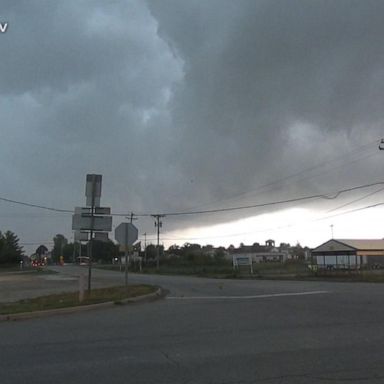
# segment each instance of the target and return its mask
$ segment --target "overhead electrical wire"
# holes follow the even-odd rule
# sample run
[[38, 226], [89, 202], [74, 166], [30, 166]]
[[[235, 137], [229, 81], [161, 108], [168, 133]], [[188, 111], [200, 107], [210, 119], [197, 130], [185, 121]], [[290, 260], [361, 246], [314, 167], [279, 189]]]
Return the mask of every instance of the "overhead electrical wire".
[[259, 194], [264, 189], [268, 189], [274, 185], [278, 185], [288, 180], [296, 177], [306, 173], [328, 165], [329, 164], [336, 163], [342, 161], [342, 163], [336, 166], [329, 170], [325, 170], [314, 175], [310, 176], [305, 176], [295, 181], [297, 182], [313, 178], [323, 174], [341, 167], [347, 164], [351, 164], [356, 162], [362, 160], [372, 157], [378, 154], [377, 150], [375, 148], [375, 152], [362, 157], [355, 158], [355, 159], [341, 161], [346, 157], [350, 155], [362, 154], [368, 150], [371, 150], [374, 143], [379, 144], [381, 140], [377, 139], [376, 140], [354, 148], [350, 151], [342, 155], [337, 156], [333, 158], [291, 174], [283, 177], [284, 178], [277, 179], [260, 186], [253, 190], [240, 193], [218, 201], [217, 200], [213, 202], [200, 205], [197, 207], [203, 207], [237, 199], [243, 196], [254, 194]]
[[355, 203], [362, 200], [366, 199], [366, 198], [374, 195], [384, 190], [384, 186], [383, 188], [379, 188], [379, 189], [364, 195], [364, 196], [361, 197], [350, 201], [346, 203], [331, 209], [326, 212], [327, 213], [333, 212], [340, 209]]
[[3, 201], [8, 203], [26, 206], [36, 208], [52, 211], [56, 212], [65, 213], [73, 213], [73, 210], [69, 210], [57, 208], [50, 207], [42, 205], [35, 204], [19, 201], [2, 197], [0, 197], [0, 201]]
[[[161, 213], [160, 215], [167, 216], [195, 215], [234, 211], [271, 206], [284, 204], [308, 200], [315, 199], [319, 199], [334, 200], [342, 194], [353, 191], [380, 185], [384, 185], [384, 182], [377, 182], [368, 184], [351, 187], [327, 194], [320, 194], [310, 195], [289, 199], [247, 205], [230, 207], [217, 209], [194, 211], [166, 212]], [[24, 202], [19, 201], [2, 197], [0, 197], [0, 201], [41, 209], [62, 213], [69, 213], [74, 214], [73, 210], [62, 209]], [[144, 213], [142, 214], [135, 214], [135, 216], [144, 217], [149, 217], [160, 214], [156, 213]], [[127, 216], [130, 214], [124, 213], [116, 213], [111, 216]]]
[[[356, 186], [333, 192], [331, 197], [325, 194], [308, 195], [301, 197], [289, 199], [263, 203], [232, 207], [216, 209], [195, 211], [167, 212], [160, 213], [161, 215], [168, 216], [195, 215], [200, 214], [204, 214], [233, 211], [270, 206], [284, 204], [301, 201], [313, 199], [322, 199], [331, 200], [335, 199], [344, 193], [351, 192], [360, 189], [371, 187], [378, 185], [384, 185], [384, 182], [377, 182], [373, 183]], [[136, 214], [136, 216], [146, 217], [154, 215], [149, 213], [147, 214]]]
[[[277, 180], [268, 183], [257, 188], [253, 191], [245, 192], [237, 195], [233, 198], [242, 196], [251, 193], [253, 193], [259, 190], [282, 182], [289, 179], [331, 163], [336, 162], [341, 158], [342, 159], [347, 155], [366, 151], [366, 148], [370, 148], [374, 143], [380, 143], [379, 139], [378, 139], [355, 148], [343, 155], [335, 157], [313, 166], [304, 169], [298, 172], [289, 175]], [[185, 215], [204, 213], [224, 212], [227, 211], [250, 208], [292, 202], [314, 198], [329, 198], [322, 195], [314, 195], [312, 196], [308, 196], [296, 199], [285, 200], [275, 202], [253, 205], [248, 205], [237, 207], [207, 210], [196, 210], [184, 212], [164, 213], [169, 216], [187, 214]], [[73, 210], [64, 209], [20, 201], [3, 197], [0, 197], [0, 201], [2, 201], [13, 204], [21, 205], [29, 207], [37, 208], [59, 213], [63, 213], [74, 214]], [[112, 216], [127, 216], [127, 213], [117, 213]], [[147, 214], [140, 214], [134, 216], [153, 216], [152, 212]], [[356, 189], [371, 186], [371, 185], [356, 186]], [[356, 159], [353, 162], [360, 160]], [[339, 192], [342, 193], [347, 190]], [[367, 156], [371, 157], [372, 155]], [[225, 200], [232, 199], [230, 198]]]
[[[232, 237], [252, 234], [260, 232], [264, 232], [268, 231], [277, 230], [303, 225], [302, 221], [299, 225], [294, 223], [281, 226], [261, 229], [251, 231], [232, 234], [221, 235], [215, 236], [193, 237], [172, 238], [164, 237], [163, 236], [163, 240], [173, 241], [184, 240], [199, 240], [206, 239]], [[335, 214], [309, 220], [305, 220], [304, 223], [313, 222], [324, 220], [352, 213], [359, 211], [368, 209], [383, 205], [384, 203], [380, 201], [380, 203], [373, 204], [366, 206], [353, 209]], [[335, 211], [359, 201], [360, 201], [376, 194], [384, 190], [384, 186], [372, 192], [368, 193], [361, 197], [348, 202], [342, 205], [336, 207], [326, 212], [328, 213]], [[151, 240], [151, 238], [148, 239]]]
[[[377, 182], [366, 184], [340, 190], [333, 193], [309, 195], [295, 198], [255, 204], [251, 204], [214, 209], [196, 210], [173, 212], [163, 212], [159, 215], [169, 216], [196, 215], [236, 211], [291, 203], [319, 199], [333, 200], [338, 198], [342, 194], [379, 185], [384, 185], [384, 182]], [[276, 180], [270, 182], [264, 185], [258, 187], [252, 191], [244, 192], [229, 198], [211, 203], [205, 204], [205, 206], [230, 200], [233, 200], [242, 196], [254, 194], [263, 189], [270, 189], [272, 186], [280, 184], [290, 179], [333, 163], [339, 163], [336, 168], [362, 160], [369, 158], [377, 154], [377, 152], [360, 157], [372, 144], [380, 142], [380, 140], [376, 140], [372, 142], [362, 145], [343, 155], [335, 157], [331, 159]], [[73, 214], [74, 210], [65, 209], [15, 200], [4, 197], [0, 197], [0, 201], [8, 203], [50, 211], [59, 214]], [[325, 220], [331, 218], [384, 205], [384, 202], [374, 204], [357, 208], [312, 220], [311, 221]], [[384, 187], [369, 193], [359, 198], [332, 209], [326, 212], [332, 212], [362, 200], [379, 192], [384, 190]], [[205, 238], [232, 237], [259, 232], [296, 226], [296, 223], [281, 227], [258, 230], [246, 233], [239, 233], [230, 235], [210, 236]], [[318, 176], [331, 170], [325, 170], [314, 175], [310, 175], [302, 177], [298, 181], [304, 180]], [[138, 217], [149, 217], [160, 214], [148, 213], [134, 214]], [[204, 237], [198, 237], [194, 238], [175, 238], [174, 240], [184, 240], [204, 239]], [[130, 213], [112, 213], [111, 216], [126, 216], [132, 214]], [[351, 154], [355, 157], [348, 160], [342, 160]], [[22, 243], [25, 245], [31, 245], [34, 243]], [[165, 240], [173, 240], [170, 238], [162, 238]], [[55, 217], [53, 215], [46, 217]], [[331, 171], [335, 169], [334, 166]]]
[[[303, 223], [298, 224], [292, 223], [293, 224], [282, 225], [284, 226], [272, 227], [268, 228], [258, 229], [252, 231], [237, 233], [228, 234], [222, 235], [218, 235], [195, 237], [163, 237], [162, 240], [169, 241], [178, 241], [182, 240], [184, 241], [193, 240], [216, 239], [220, 238], [233, 237], [247, 235], [251, 235], [256, 233], [279, 230], [297, 226], [303, 225]], [[360, 211], [369, 209], [384, 205], [384, 202], [377, 203], [366, 206], [353, 209], [335, 214], [319, 218], [306, 221], [304, 222], [306, 223], [310, 222], [314, 222], [345, 215]], [[147, 237], [147, 241], [153, 240], [156, 238]]]
[[377, 207], [383, 205], [384, 205], [384, 202], [379, 202], [381, 203], [377, 203], [366, 206], [353, 209], [349, 210], [344, 212], [338, 213], [320, 218], [319, 218], [312, 221], [319, 221], [324, 220], [335, 217], [360, 211], [368, 209]]

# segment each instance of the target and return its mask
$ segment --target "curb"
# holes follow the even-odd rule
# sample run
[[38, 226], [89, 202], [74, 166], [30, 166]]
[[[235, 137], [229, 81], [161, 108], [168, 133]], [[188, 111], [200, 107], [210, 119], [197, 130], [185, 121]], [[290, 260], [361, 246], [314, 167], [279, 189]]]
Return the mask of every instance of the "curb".
[[155, 292], [148, 294], [140, 296], [125, 299], [118, 302], [114, 302], [112, 301], [94, 304], [79, 306], [37, 311], [30, 312], [26, 312], [11, 314], [0, 315], [0, 322], [9, 321], [25, 320], [28, 319], [46, 317], [61, 314], [68, 314], [86, 311], [103, 308], [112, 307], [118, 305], [141, 303], [154, 301], [161, 298], [164, 298], [167, 293], [168, 292], [159, 287]]

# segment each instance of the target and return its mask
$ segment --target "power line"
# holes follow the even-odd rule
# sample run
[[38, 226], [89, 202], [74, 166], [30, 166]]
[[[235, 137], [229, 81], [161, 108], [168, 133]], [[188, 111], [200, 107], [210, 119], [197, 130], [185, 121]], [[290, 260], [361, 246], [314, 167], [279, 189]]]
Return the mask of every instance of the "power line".
[[26, 206], [36, 208], [52, 211], [56, 212], [65, 213], [73, 213], [73, 210], [69, 210], [56, 208], [35, 204], [19, 201], [6, 198], [2, 197], [0, 197], [0, 201], [3, 201], [8, 203]]
[[[194, 237], [164, 237], [163, 240], [168, 241], [178, 241], [201, 240], [216, 239], [230, 237], [234, 237], [246, 235], [251, 235], [256, 233], [260, 233], [269, 231], [285, 229], [288, 228], [302, 225], [309, 222], [314, 222], [328, 219], [349, 214], [356, 212], [373, 208], [384, 205], [384, 202], [380, 202], [375, 204], [353, 209], [332, 215], [327, 216], [315, 219], [309, 220], [296, 224], [295, 223], [274, 227], [264, 228], [246, 232], [242, 232], [222, 235], [218, 235]], [[153, 240], [151, 237], [147, 240]]]
[[384, 202], [379, 202], [381, 203], [378, 203], [370, 205], [363, 207], [353, 209], [336, 214], [327, 216], [318, 219], [312, 220], [315, 221], [319, 221], [324, 220], [335, 217], [360, 211], [368, 209], [377, 207], [383, 205], [384, 205]]
[[364, 196], [361, 197], [350, 201], [342, 205], [336, 207], [327, 211], [327, 213], [333, 212], [340, 209], [350, 205], [359, 201], [363, 200], [384, 190], [384, 186], [383, 188], [379, 188], [379, 189], [364, 195]]
[[[379, 148], [384, 149], [382, 146], [384, 142], [384, 139], [376, 139], [376, 140], [354, 148], [350, 151], [344, 154], [322, 162], [313, 166], [306, 168], [302, 170], [273, 181], [263, 185], [255, 189], [256, 190], [241, 193], [220, 201], [229, 200], [252, 193], [257, 192], [257, 191], [280, 183], [291, 178], [293, 178], [302, 174], [324, 166], [331, 163], [339, 161], [339, 159], [342, 159], [350, 154], [356, 154], [361, 152], [365, 152], [367, 147], [369, 149], [371, 145], [376, 143], [380, 143]], [[73, 210], [62, 209], [41, 205], [25, 202], [15, 200], [3, 197], [0, 197], [0, 201], [31, 207], [38, 208], [55, 212], [62, 213], [74, 213]], [[117, 213], [112, 216], [126, 216], [130, 215], [126, 213]], [[141, 215], [134, 215], [137, 216], [150, 216], [154, 214], [143, 214]], [[357, 158], [351, 162], [355, 162], [362, 159]], [[307, 179], [305, 177], [299, 180]], [[211, 203], [212, 204], [217, 203], [217, 201]], [[210, 203], [203, 205], [210, 205]], [[371, 158], [371, 155], [367, 156]], [[191, 212], [186, 214], [192, 214]], [[364, 160], [366, 157], [363, 157]]]
[[[204, 214], [233, 211], [264, 207], [289, 203], [308, 200], [313, 199], [321, 199], [332, 200], [337, 198], [342, 194], [347, 192], [351, 192], [360, 189], [367, 188], [378, 185], [383, 185], [384, 182], [376, 182], [374, 183], [361, 185], [341, 190], [333, 193], [333, 196], [329, 196], [325, 194], [321, 194], [311, 195], [295, 198], [264, 203], [255, 204], [240, 206], [224, 208], [207, 210], [193, 211], [169, 212], [159, 214], [161, 215], [170, 216], [193, 215]], [[148, 216], [152, 216], [155, 214], [151, 214], [140, 214], [136, 215], [144, 217]]]
[[[213, 204], [222, 203], [226, 201], [237, 199], [242, 196], [253, 194], [264, 189], [270, 189], [269, 187], [280, 184], [285, 181], [322, 167], [344, 159], [346, 156], [359, 154], [371, 149], [372, 145], [381, 141], [377, 138], [376, 140], [354, 148], [350, 151], [344, 154], [322, 162], [310, 167], [304, 169], [286, 176], [282, 178], [274, 180], [258, 187], [252, 191], [248, 191], [233, 195], [227, 198], [200, 205], [200, 207], [208, 206]], [[301, 181], [314, 178], [327, 172], [332, 171], [345, 165], [346, 164], [351, 164], [364, 159], [372, 157], [378, 154], [376, 150], [375, 152], [366, 156], [360, 157], [353, 159], [345, 161], [329, 170], [325, 170], [314, 175], [310, 176], [304, 176], [296, 181]]]
[[[321, 194], [310, 195], [289, 199], [248, 205], [208, 210], [171, 212], [163, 213], [152, 213], [134, 214], [120, 213], [110, 214], [113, 216], [127, 216], [132, 214], [137, 217], [170, 216], [193, 215], [215, 213], [235, 211], [256, 208], [278, 205], [302, 201], [314, 199], [320, 199], [333, 200], [337, 198], [342, 194], [353, 191], [380, 185], [384, 185], [384, 182], [377, 182], [373, 183], [367, 184], [352, 187], [330, 193], [333, 195]], [[69, 210], [51, 207], [14, 200], [2, 197], [0, 197], [0, 200], [13, 204], [17, 204], [30, 207], [63, 213], [74, 213], [74, 210]]]

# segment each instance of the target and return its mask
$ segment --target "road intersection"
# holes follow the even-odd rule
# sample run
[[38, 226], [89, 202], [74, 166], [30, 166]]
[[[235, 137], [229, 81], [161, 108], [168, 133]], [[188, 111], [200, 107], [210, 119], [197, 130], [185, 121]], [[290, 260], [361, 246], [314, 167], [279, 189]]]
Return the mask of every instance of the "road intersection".
[[[168, 298], [150, 303], [122, 306], [89, 312], [0, 324], [0, 337], [2, 384], [21, 383], [113, 383], [218, 383], [223, 384], [274, 383], [344, 383], [349, 380], [358, 383], [382, 383], [384, 379], [384, 286], [379, 284], [281, 281], [225, 280], [175, 276], [133, 275], [129, 275], [130, 283], [146, 283], [159, 285], [169, 290]], [[123, 273], [95, 270], [95, 284], [106, 284], [123, 281]], [[75, 276], [82, 270], [68, 265], [59, 272], [62, 277]]]

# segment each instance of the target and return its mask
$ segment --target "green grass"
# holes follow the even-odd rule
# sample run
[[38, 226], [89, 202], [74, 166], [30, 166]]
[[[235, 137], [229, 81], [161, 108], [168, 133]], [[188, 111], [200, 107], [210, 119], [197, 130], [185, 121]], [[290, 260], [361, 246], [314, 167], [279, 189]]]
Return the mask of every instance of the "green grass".
[[32, 267], [34, 268], [26, 269], [20, 272], [27, 274], [58, 274], [59, 272], [48, 269], [44, 267]]
[[79, 300], [79, 292], [56, 294], [29, 299], [21, 300], [17, 302], [9, 303], [0, 303], [0, 314], [4, 315], [11, 314], [37, 311], [70, 307], [108, 302], [111, 301], [117, 304], [125, 299], [139, 296], [155, 292], [157, 288], [149, 285], [132, 285], [127, 288], [123, 287], [111, 287], [107, 288], [93, 289], [89, 297], [85, 291], [84, 301], [80, 303]]
[[[242, 267], [239, 269], [233, 270], [231, 265], [161, 265], [159, 270], [154, 267], [144, 267], [142, 273], [168, 275], [180, 275], [204, 277], [215, 278], [234, 278], [278, 280], [302, 280], [359, 282], [384, 282], [384, 270], [380, 271], [372, 271], [368, 270], [364, 271], [320, 271], [316, 272], [310, 271], [307, 264], [301, 261], [291, 261], [284, 263], [271, 262], [267, 263], [257, 263], [253, 264], [253, 274], [250, 273], [249, 267]], [[103, 265], [96, 268], [119, 271], [119, 265]], [[123, 265], [122, 271], [125, 271]], [[138, 271], [129, 271], [133, 273]]]
[[[286, 276], [294, 277], [297, 275], [304, 275], [309, 273], [308, 269], [306, 265], [302, 263], [287, 263], [283, 264], [279, 263], [258, 263], [253, 265], [253, 269], [254, 273], [250, 275], [250, 271], [249, 267], [242, 267], [239, 269], [234, 270], [231, 263], [211, 265], [188, 265], [180, 263], [179, 265], [160, 265], [159, 271], [156, 267], [144, 267], [142, 273], [166, 275], [180, 275], [204, 277], [215, 278], [271, 278], [280, 277], [282, 278]], [[120, 269], [119, 265], [104, 265], [100, 266], [97, 266], [97, 268], [119, 271]], [[122, 266], [122, 271], [124, 271], [124, 266]], [[132, 272], [139, 272], [137, 271], [129, 271]]]
[[[161, 265], [159, 270], [155, 267], [147, 267], [143, 268], [142, 273], [147, 274], [174, 275], [183, 275], [205, 277], [222, 278], [233, 277], [238, 274], [233, 269], [231, 265], [192, 265], [188, 266], [182, 265], [169, 266], [165, 265]], [[118, 271], [120, 271], [120, 267], [117, 265], [102, 265], [100, 266], [94, 266], [97, 268]], [[125, 272], [124, 266], [122, 266], [122, 272]], [[135, 273], [139, 271], [131, 271], [130, 269], [129, 273], [133, 272]]]
[[8, 266], [6, 267], [0, 267], [0, 274], [5, 273], [10, 274], [14, 273], [33, 274], [54, 274], [58, 273], [58, 272], [50, 270], [44, 267], [25, 267], [21, 270], [19, 266]]
[[19, 265], [1, 265], [0, 268], [0, 274], [3, 273], [18, 272], [26, 270], [30, 270], [32, 269], [31, 267], [27, 267], [21, 270]]
[[348, 271], [334, 270], [331, 271], [319, 271], [312, 274], [313, 278], [319, 280], [329, 280], [327, 281], [333, 280], [338, 281], [357, 282], [361, 282], [384, 283], [384, 270], [354, 270]]

